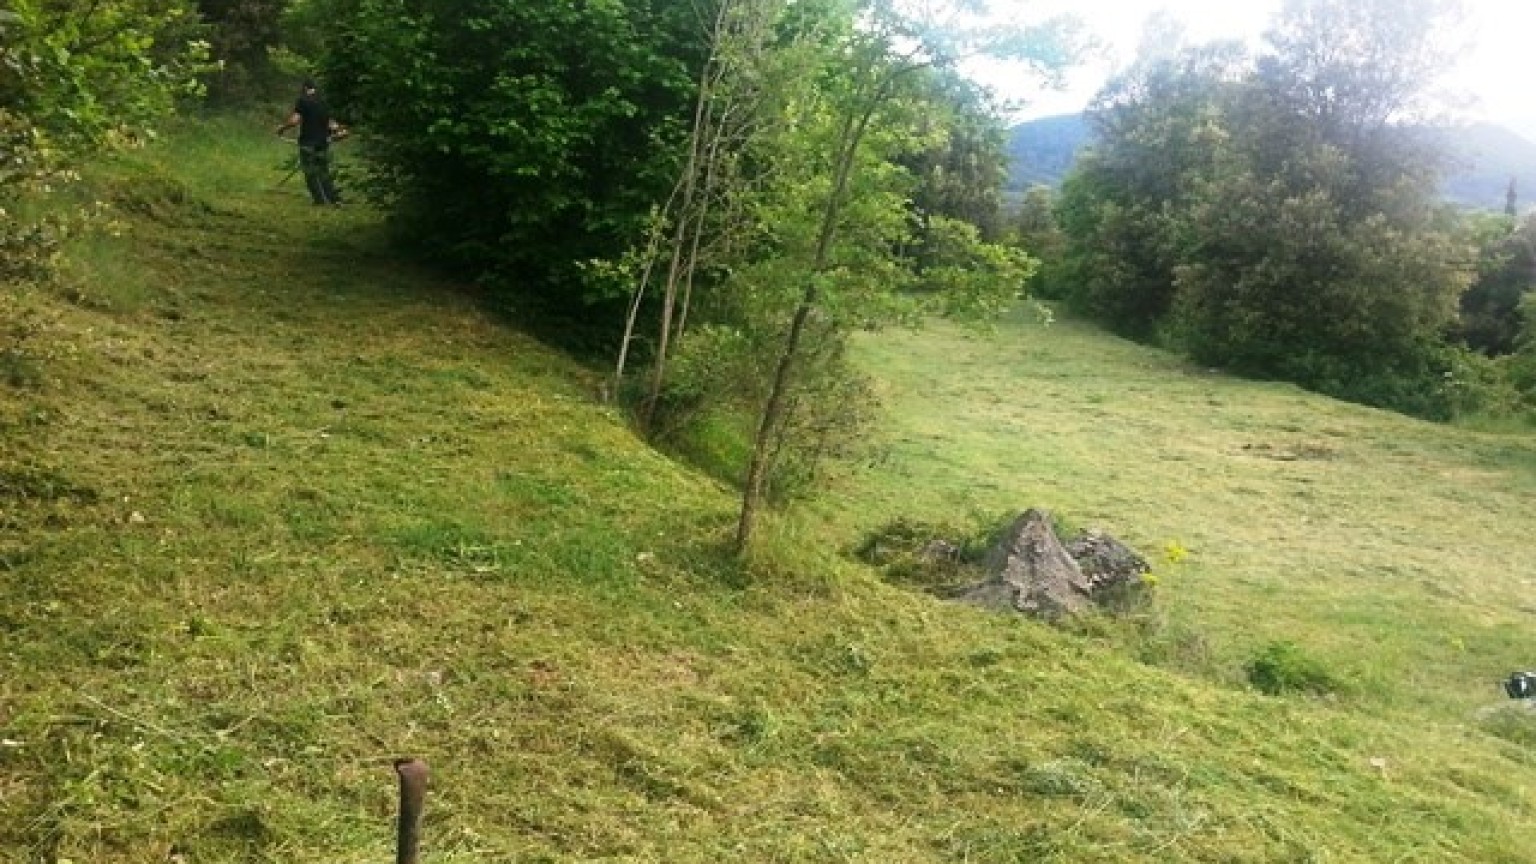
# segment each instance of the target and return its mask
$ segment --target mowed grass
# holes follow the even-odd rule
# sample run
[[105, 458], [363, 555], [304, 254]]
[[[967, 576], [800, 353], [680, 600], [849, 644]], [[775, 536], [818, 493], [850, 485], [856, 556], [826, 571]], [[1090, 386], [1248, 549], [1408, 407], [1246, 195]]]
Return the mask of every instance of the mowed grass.
[[1368, 703], [1455, 724], [1499, 693], [1493, 683], [1512, 669], [1531, 665], [1536, 623], [1536, 546], [1536, 435], [1490, 434], [1433, 424], [1315, 396], [1288, 385], [1238, 380], [1068, 321], [1048, 327], [1021, 318], [988, 335], [938, 324], [918, 333], [888, 333], [860, 345], [868, 365], [881, 378], [893, 421], [881, 464], [839, 495], [829, 509], [853, 533], [898, 516], [954, 523], [1032, 506], [1048, 508], [1068, 525], [1108, 531], [1144, 551], [1155, 565], [1171, 544], [1189, 555], [1160, 573], [1163, 611], [1209, 654], [1199, 659], [1218, 676], [1236, 677], [1257, 646], [1278, 640], [1298, 642], [1359, 688]]
[[[61, 288], [6, 292], [9, 376], [0, 401], [0, 861], [386, 861], [391, 854], [392, 756], [415, 753], [434, 765], [423, 861], [887, 862], [1146, 861], [1536, 861], [1532, 818], [1536, 731], [1522, 713], [1493, 713], [1496, 678], [1521, 663], [1532, 452], [1529, 439], [1481, 437], [1206, 374], [1071, 325], [978, 337], [941, 327], [864, 346], [893, 407], [889, 458], [800, 517], [771, 524], [750, 561], [728, 556], [734, 493], [645, 447], [597, 396], [599, 377], [490, 316], [473, 295], [392, 255], [376, 212], [312, 210], [282, 177], [264, 123], [190, 122], [165, 145], [94, 172], [92, 185], [120, 204], [124, 234], [79, 244]], [[887, 585], [840, 553], [895, 515], [958, 520], [1032, 504], [1152, 550], [1176, 538], [1192, 555], [1163, 569], [1159, 614], [1210, 648], [1195, 664], [1150, 664], [1126, 627], [1062, 629], [956, 607]], [[1269, 698], [1243, 688], [1238, 669], [1251, 648], [1274, 636], [1297, 641], [1358, 687], [1337, 699]]]

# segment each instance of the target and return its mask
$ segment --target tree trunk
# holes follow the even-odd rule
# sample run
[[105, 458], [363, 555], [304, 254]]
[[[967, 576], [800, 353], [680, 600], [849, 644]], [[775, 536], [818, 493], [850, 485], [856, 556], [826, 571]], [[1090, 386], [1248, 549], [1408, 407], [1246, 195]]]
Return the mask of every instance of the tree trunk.
[[[658, 333], [658, 342], [650, 388], [642, 410], [642, 425], [648, 432], [653, 422], [655, 410], [665, 378], [666, 363], [670, 346], [680, 273], [684, 257], [684, 244], [693, 221], [700, 161], [705, 156], [707, 128], [712, 114], [709, 105], [714, 89], [721, 76], [718, 53], [710, 57], [700, 77], [687, 158], [680, 182], [681, 194], [672, 243], [671, 255], [663, 296], [663, 305]], [[730, 6], [728, 1], [719, 8], [712, 37], [718, 50]]]
[[786, 397], [790, 386], [793, 366], [800, 353], [800, 345], [806, 324], [819, 298], [818, 278], [826, 271], [852, 170], [863, 135], [878, 103], [878, 98], [873, 98], [862, 115], [848, 114], [839, 135], [839, 150], [833, 188], [824, 207], [810, 275], [793, 318], [777, 363], [773, 380], [760, 420], [752, 449], [739, 517], [735, 547], [738, 554], [745, 552], [753, 533], [762, 499], [762, 489], [768, 472], [773, 439], [784, 419]]

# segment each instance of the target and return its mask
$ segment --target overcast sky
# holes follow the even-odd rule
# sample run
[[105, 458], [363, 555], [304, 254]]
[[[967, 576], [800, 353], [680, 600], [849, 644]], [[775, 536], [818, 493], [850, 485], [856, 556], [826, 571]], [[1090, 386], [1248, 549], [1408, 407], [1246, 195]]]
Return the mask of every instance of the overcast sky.
[[[1033, 0], [997, 0], [993, 9], [1003, 11], [1015, 2], [1033, 8], [1052, 5], [1078, 17], [1104, 47], [1103, 55], [1071, 75], [1068, 89], [1062, 92], [1017, 92], [1001, 83], [1016, 76], [996, 77], [994, 84], [1006, 95], [1027, 99], [1030, 103], [1018, 115], [1021, 119], [1082, 110], [1111, 72], [1133, 60], [1146, 20], [1160, 9], [1183, 22], [1193, 42], [1219, 38], [1245, 38], [1256, 42], [1281, 0]], [[1464, 0], [1467, 17], [1452, 39], [1467, 46], [1458, 67], [1446, 80], [1447, 89], [1456, 95], [1453, 106], [1468, 120], [1487, 120], [1505, 125], [1536, 141], [1536, 39], [1536, 0]], [[997, 73], [981, 72], [980, 77], [991, 80]]]

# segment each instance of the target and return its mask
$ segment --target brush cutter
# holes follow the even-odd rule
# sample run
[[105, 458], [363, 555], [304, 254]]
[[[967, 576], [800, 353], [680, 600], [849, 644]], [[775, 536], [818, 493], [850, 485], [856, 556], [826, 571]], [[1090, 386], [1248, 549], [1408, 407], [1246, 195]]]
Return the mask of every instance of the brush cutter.
[[[302, 170], [302, 162], [296, 153], [292, 161], [291, 166], [285, 175], [273, 188], [280, 189], [297, 174]], [[329, 137], [329, 142], [334, 143], [342, 141], [350, 137], [351, 133], [349, 128], [339, 126]], [[296, 140], [279, 133], [278, 138], [286, 142]]]

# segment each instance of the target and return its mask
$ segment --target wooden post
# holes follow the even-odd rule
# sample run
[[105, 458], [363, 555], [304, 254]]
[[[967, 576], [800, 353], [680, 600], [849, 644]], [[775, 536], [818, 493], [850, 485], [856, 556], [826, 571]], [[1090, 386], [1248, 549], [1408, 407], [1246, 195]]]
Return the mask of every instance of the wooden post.
[[423, 760], [412, 758], [396, 760], [394, 766], [400, 781], [400, 798], [397, 843], [397, 864], [418, 864], [422, 820], [429, 767]]

